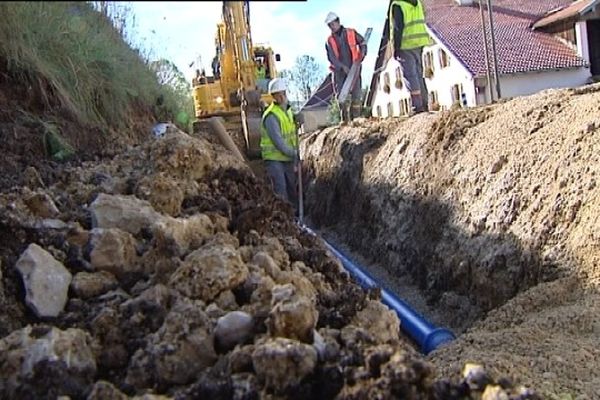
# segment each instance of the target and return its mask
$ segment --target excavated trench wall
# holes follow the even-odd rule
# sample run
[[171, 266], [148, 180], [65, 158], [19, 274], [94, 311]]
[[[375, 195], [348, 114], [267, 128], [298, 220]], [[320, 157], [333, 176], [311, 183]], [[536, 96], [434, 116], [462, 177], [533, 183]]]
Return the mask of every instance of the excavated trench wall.
[[[399, 279], [410, 279], [424, 291], [434, 307], [444, 310], [453, 328], [461, 330], [522, 291], [542, 281], [552, 280], [562, 275], [583, 270], [588, 277], [597, 276], [595, 256], [586, 256], [585, 236], [593, 233], [594, 218], [590, 206], [582, 213], [582, 205], [597, 197], [595, 178], [599, 163], [593, 149], [597, 143], [596, 130], [600, 125], [597, 93], [587, 96], [565, 91], [546, 93], [489, 107], [448, 112], [434, 115], [423, 114], [407, 119], [355, 121], [349, 126], [328, 128], [303, 139], [302, 150], [309, 176], [306, 192], [306, 209], [313, 227], [334, 232], [338, 239], [371, 261], [384, 265]], [[570, 229], [588, 232], [579, 238], [569, 235]]]

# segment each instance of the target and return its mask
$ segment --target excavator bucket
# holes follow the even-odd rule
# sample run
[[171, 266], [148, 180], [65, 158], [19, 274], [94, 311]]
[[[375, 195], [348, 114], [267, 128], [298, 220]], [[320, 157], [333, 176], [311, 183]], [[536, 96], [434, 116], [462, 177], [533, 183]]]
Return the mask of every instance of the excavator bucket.
[[261, 138], [260, 126], [261, 122], [261, 116], [253, 113], [249, 113], [246, 118], [247, 132], [247, 151], [249, 159], [257, 159], [261, 158], [260, 140]]

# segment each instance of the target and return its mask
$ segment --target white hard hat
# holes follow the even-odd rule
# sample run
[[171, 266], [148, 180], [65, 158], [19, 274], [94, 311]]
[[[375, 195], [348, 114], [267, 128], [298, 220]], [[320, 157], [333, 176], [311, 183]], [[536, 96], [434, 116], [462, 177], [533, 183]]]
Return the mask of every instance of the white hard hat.
[[340, 18], [333, 12], [329, 12], [326, 17], [325, 22], [327, 24], [328, 24]]
[[268, 86], [268, 90], [269, 94], [286, 91], [287, 89], [287, 85], [285, 81], [283, 79], [279, 78], [274, 78], [269, 82]]

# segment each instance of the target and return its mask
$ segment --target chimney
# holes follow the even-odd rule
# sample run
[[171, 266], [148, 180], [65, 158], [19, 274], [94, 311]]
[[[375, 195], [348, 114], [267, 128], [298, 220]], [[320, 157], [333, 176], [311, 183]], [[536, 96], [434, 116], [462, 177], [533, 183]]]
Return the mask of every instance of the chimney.
[[473, 4], [473, 0], [455, 0], [458, 5], [463, 6], [471, 6]]

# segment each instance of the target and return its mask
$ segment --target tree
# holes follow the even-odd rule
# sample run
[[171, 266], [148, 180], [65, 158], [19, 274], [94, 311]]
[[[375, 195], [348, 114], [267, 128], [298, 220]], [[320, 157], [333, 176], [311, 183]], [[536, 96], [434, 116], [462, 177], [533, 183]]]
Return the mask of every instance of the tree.
[[[161, 87], [161, 99], [157, 105], [157, 117], [162, 120], [174, 120], [179, 127], [185, 130], [189, 129], [190, 118], [193, 114], [193, 103], [190, 84], [182, 73], [173, 62], [165, 59], [161, 59], [150, 63], [150, 67], [154, 72]], [[165, 102], [165, 96], [170, 100]], [[166, 103], [170, 103], [168, 107]]]
[[281, 76], [288, 79], [292, 88], [291, 88], [297, 99], [303, 101], [307, 101], [310, 97], [311, 93], [316, 89], [321, 82], [324, 76], [321, 65], [317, 63], [313, 56], [303, 55], [296, 58], [295, 63], [291, 70], [282, 72]]
[[161, 59], [150, 63], [151, 68], [155, 73], [160, 85], [167, 85], [173, 88], [178, 93], [191, 93], [191, 87], [184, 75], [173, 62], [165, 59]]

